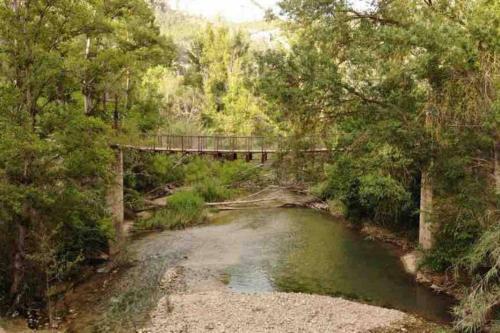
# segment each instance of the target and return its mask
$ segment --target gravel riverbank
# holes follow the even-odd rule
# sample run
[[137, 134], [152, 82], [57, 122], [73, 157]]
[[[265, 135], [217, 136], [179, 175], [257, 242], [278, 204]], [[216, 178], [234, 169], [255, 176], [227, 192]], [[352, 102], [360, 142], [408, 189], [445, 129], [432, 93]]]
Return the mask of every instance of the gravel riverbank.
[[164, 297], [160, 302], [152, 318], [152, 324], [145, 332], [163, 333], [184, 332], [341, 332], [351, 333], [364, 332], [389, 326], [404, 319], [406, 315], [402, 312], [353, 302], [338, 298], [314, 295], [283, 293], [276, 292], [259, 294], [240, 294], [224, 291], [211, 291], [189, 294], [176, 294]]
[[375, 329], [387, 328], [410, 317], [402, 312], [326, 296], [291, 293], [274, 292], [253, 294], [231, 292], [223, 283], [212, 283], [209, 288], [200, 288], [189, 283], [192, 271], [179, 266], [166, 271], [161, 283], [161, 289], [164, 293], [151, 317], [151, 324], [142, 333], [220, 332], [335, 332], [344, 333], [369, 332]]

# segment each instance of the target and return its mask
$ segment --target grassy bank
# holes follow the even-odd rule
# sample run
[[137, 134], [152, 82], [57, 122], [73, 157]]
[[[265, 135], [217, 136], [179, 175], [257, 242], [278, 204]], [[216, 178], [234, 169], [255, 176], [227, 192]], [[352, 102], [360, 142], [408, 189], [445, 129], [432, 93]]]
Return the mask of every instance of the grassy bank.
[[[263, 181], [261, 165], [254, 163], [247, 163], [243, 161], [222, 161], [199, 157], [177, 158], [173, 156], [159, 155], [137, 155], [130, 157], [126, 164], [126, 206], [131, 210], [142, 210], [146, 205], [146, 199], [156, 199], [160, 197], [166, 197], [165, 205], [138, 219], [134, 226], [138, 230], [166, 230], [181, 229], [191, 225], [203, 222], [206, 214], [205, 203], [229, 200], [245, 192], [260, 187]], [[161, 189], [168, 187], [170, 192], [162, 193]]]

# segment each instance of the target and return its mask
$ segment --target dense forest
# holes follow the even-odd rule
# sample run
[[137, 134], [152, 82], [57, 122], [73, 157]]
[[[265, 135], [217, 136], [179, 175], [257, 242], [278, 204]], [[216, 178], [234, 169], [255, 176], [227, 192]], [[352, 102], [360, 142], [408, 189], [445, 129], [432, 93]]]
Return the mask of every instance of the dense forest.
[[[87, 265], [108, 253], [115, 236], [111, 217], [106, 204], [106, 193], [113, 179], [112, 166], [115, 154], [110, 144], [145, 142], [158, 133], [258, 135], [283, 138], [291, 150], [274, 163], [281, 176], [271, 181], [299, 183], [343, 213], [353, 223], [371, 223], [414, 236], [418, 231], [424, 194], [435, 240], [431, 249], [422, 249], [421, 269], [449, 274], [463, 290], [463, 298], [454, 310], [456, 331], [476, 332], [489, 325], [498, 330], [498, 308], [500, 304], [500, 228], [498, 207], [500, 188], [500, 99], [500, 2], [491, 0], [377, 0], [367, 10], [358, 10], [345, 0], [281, 0], [279, 12], [267, 12], [267, 21], [249, 25], [211, 22], [172, 10], [163, 0], [5, 0], [0, 5], [0, 310], [5, 314], [23, 313], [36, 302], [48, 307], [56, 285], [76, 278]], [[168, 183], [185, 184], [189, 190], [175, 194], [169, 201], [171, 208], [142, 223], [141, 228], [179, 228], [200, 218], [204, 203], [225, 200], [236, 196], [243, 181], [264, 182], [262, 172], [242, 162], [228, 163], [132, 153], [125, 156], [125, 201], [129, 210], [145, 205], [142, 195]], [[317, 162], [300, 153], [313, 137], [321, 139], [334, 153]]]

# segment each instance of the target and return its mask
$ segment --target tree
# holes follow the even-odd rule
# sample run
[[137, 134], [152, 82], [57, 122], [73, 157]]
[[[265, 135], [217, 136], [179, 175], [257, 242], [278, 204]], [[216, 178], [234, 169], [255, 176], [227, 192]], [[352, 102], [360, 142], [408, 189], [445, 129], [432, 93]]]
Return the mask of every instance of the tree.
[[[348, 1], [286, 0], [280, 2], [283, 16], [288, 19], [286, 26], [291, 35], [290, 50], [267, 52], [260, 59], [259, 91], [267, 98], [270, 113], [280, 118], [297, 133], [321, 133], [338, 151], [327, 171], [328, 179], [323, 188], [323, 195], [342, 200], [352, 218], [368, 217], [378, 223], [417, 226], [416, 213], [421, 202], [423, 211], [432, 207], [429, 212], [436, 241], [425, 262], [432, 268], [442, 270], [458, 264], [474, 247], [480, 236], [486, 233], [498, 211], [495, 207], [495, 180], [492, 176], [498, 158], [495, 154], [498, 140], [498, 42], [500, 38], [497, 22], [500, 18], [498, 4], [491, 1], [378, 1], [371, 7], [363, 11], [356, 10]], [[484, 324], [485, 313], [492, 311], [497, 301], [483, 306], [483, 319], [475, 319]], [[424, 186], [421, 199], [418, 189], [421, 182]]]
[[[117, 1], [33, 0], [29, 1], [11, 0], [0, 3], [0, 59], [0, 211], [1, 244], [6, 244], [0, 263], [2, 272], [10, 272], [0, 283], [3, 302], [12, 304], [12, 309], [22, 308], [37, 296], [43, 296], [46, 291], [39, 283], [43, 274], [61, 271], [56, 267], [48, 271], [39, 262], [72, 263], [80, 257], [88, 258], [107, 250], [107, 242], [113, 235], [105, 205], [105, 194], [110, 178], [108, 169], [114, 155], [109, 146], [112, 125], [118, 129], [120, 120], [132, 112], [142, 112], [132, 108], [143, 97], [134, 95], [135, 86], [149, 67], [160, 64], [169, 65], [173, 57], [173, 45], [160, 36], [149, 8], [142, 0]], [[47, 233], [44, 242], [37, 242], [40, 231]], [[42, 261], [35, 260], [38, 252]], [[51, 275], [47, 280], [54, 281]]]
[[250, 135], [256, 133], [269, 132], [273, 126], [268, 118], [262, 111], [259, 99], [255, 95], [251, 82], [247, 77], [251, 77], [250, 68], [252, 60], [249, 50], [249, 42], [243, 32], [239, 31], [235, 32], [224, 26], [208, 26], [193, 42], [189, 54], [189, 66], [184, 77], [185, 84], [201, 91], [206, 100], [202, 107], [201, 118], [206, 128], [214, 132]]

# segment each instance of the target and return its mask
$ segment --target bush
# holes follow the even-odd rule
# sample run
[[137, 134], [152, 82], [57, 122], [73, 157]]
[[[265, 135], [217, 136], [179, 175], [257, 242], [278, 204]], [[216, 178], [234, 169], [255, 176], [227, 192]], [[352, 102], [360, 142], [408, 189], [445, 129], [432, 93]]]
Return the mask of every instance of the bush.
[[474, 242], [477, 238], [480, 230], [479, 226], [472, 220], [466, 221], [458, 221], [447, 223], [442, 221], [440, 230], [437, 232], [435, 245], [431, 251], [426, 254], [423, 263], [424, 266], [436, 272], [442, 272], [454, 265], [458, 264], [459, 260], [464, 257], [471, 248]]
[[204, 180], [210, 178], [214, 178], [216, 175], [215, 169], [216, 169], [219, 162], [206, 159], [203, 159], [199, 157], [195, 157], [188, 163], [184, 166], [185, 182], [188, 184], [193, 184]]
[[125, 187], [131, 189], [141, 192], [146, 192], [154, 189], [160, 186], [170, 183], [182, 183], [184, 179], [184, 175], [183, 168], [176, 166], [174, 158], [168, 155], [136, 153], [131, 152], [123, 157], [125, 157], [124, 165], [125, 167], [125, 173], [124, 177]]
[[217, 174], [220, 179], [222, 184], [229, 186], [235, 186], [243, 182], [256, 181], [259, 179], [261, 170], [260, 168], [255, 167], [255, 165], [239, 160], [235, 161], [220, 163], [217, 169]]
[[500, 331], [500, 238], [500, 225], [497, 220], [494, 220], [490, 228], [483, 233], [480, 239], [460, 262], [458, 267], [466, 269], [474, 278], [474, 282], [469, 293], [454, 310], [459, 319], [455, 324], [456, 328], [460, 331], [471, 332], [479, 331], [489, 320], [493, 319], [493, 324], [492, 332]]
[[243, 182], [258, 181], [260, 174], [260, 169], [249, 163], [242, 161], [227, 161], [223, 162], [204, 159], [196, 157], [184, 167], [184, 171], [186, 178], [186, 184], [193, 185], [193, 190], [201, 196], [205, 201], [210, 202], [227, 200], [233, 195], [234, 191], [230, 187], [236, 187]]
[[186, 176], [186, 183], [191, 184], [195, 184], [210, 179], [216, 178], [223, 186], [236, 186], [241, 183], [251, 181], [258, 181], [260, 174], [260, 168], [255, 167], [255, 165], [240, 160], [234, 161], [223, 161], [225, 162], [204, 159], [197, 157], [185, 165], [184, 172]]
[[201, 181], [194, 185], [194, 191], [199, 195], [207, 202], [212, 202], [223, 201], [228, 199], [232, 196], [232, 191], [224, 186], [218, 179], [206, 179]]
[[137, 226], [140, 229], [147, 229], [145, 230], [157, 229], [164, 230], [181, 229], [189, 225], [199, 222], [202, 218], [204, 203], [204, 199], [197, 194], [191, 191], [185, 191], [181, 192], [178, 192], [169, 197], [167, 201], [167, 207], [155, 213], [152, 218], [140, 221]]
[[338, 161], [327, 169], [327, 180], [313, 189], [323, 200], [335, 199], [341, 202], [346, 209], [346, 217], [357, 223], [366, 217], [376, 223], [384, 225], [399, 225], [405, 228], [415, 225], [417, 221], [418, 191], [414, 191], [411, 185], [405, 184], [395, 177], [378, 173], [359, 172], [354, 166], [353, 161], [346, 158]]

